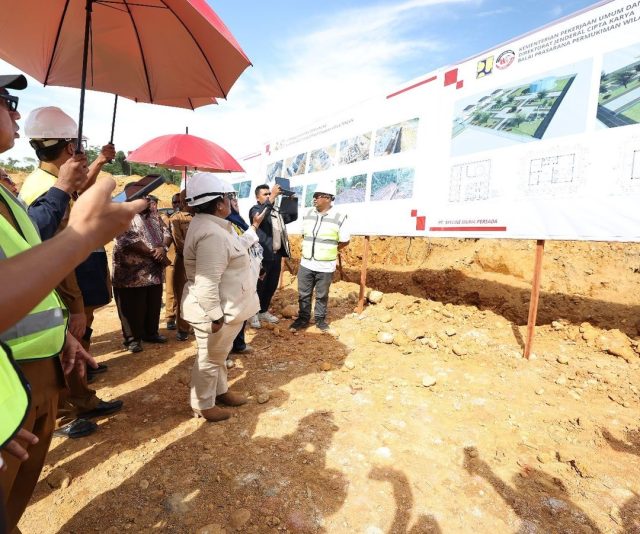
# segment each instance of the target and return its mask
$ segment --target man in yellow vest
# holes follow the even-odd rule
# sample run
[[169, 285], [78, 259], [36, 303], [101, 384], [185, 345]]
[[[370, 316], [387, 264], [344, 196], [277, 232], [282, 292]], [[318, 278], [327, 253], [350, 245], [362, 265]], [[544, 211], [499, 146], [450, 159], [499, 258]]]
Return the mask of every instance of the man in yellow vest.
[[[27, 204], [30, 217], [35, 220], [43, 240], [47, 240], [66, 226], [70, 211], [70, 201], [94, 184], [101, 169], [109, 160], [115, 158], [115, 149], [113, 145], [105, 145], [96, 159], [90, 165], [84, 182], [67, 184], [66, 190], [59, 177], [59, 168], [74, 155], [78, 129], [75, 120], [58, 107], [49, 106], [32, 109], [25, 122], [25, 133], [39, 161], [39, 166], [26, 179], [21, 188], [19, 198]], [[95, 391], [88, 387], [86, 373], [81, 370], [74, 370], [67, 378], [68, 394], [61, 395], [59, 411], [64, 423], [77, 417], [86, 418], [109, 415], [120, 410], [123, 404], [121, 400], [106, 401], [97, 397]], [[69, 330], [74, 337], [88, 348], [94, 310], [108, 302], [108, 297], [100, 302], [85, 302], [76, 272], [72, 269], [56, 289], [70, 313]], [[73, 420], [56, 432], [71, 437], [79, 437], [90, 434], [98, 428], [94, 423], [82, 419]], [[104, 273], [96, 272], [92, 285], [99, 286], [106, 292], [110, 291], [106, 278], [108, 274], [107, 259], [103, 254]], [[63, 203], [58, 207], [52, 197], [54, 193], [66, 201], [66, 208], [62, 210]], [[36, 210], [41, 213], [56, 213], [48, 219], [36, 215]], [[82, 264], [86, 267], [92, 267], [87, 263]]]
[[[121, 205], [110, 202], [110, 195], [115, 185], [112, 181], [104, 181], [85, 193], [70, 221], [68, 228], [44, 244], [40, 244], [40, 238], [23, 205], [4, 187], [0, 185], [0, 277], [5, 283], [0, 284], [0, 340], [5, 343], [0, 349], [0, 406], [0, 446], [4, 446], [3, 470], [0, 474], [0, 494], [7, 509], [7, 524], [2, 526], [4, 531], [13, 532], [26, 506], [40, 474], [53, 429], [58, 393], [63, 386], [61, 374], [86, 361], [95, 363], [74, 338], [67, 333], [67, 311], [52, 288], [92, 250], [126, 228], [134, 214], [145, 206], [140, 202]], [[0, 75], [0, 153], [10, 149], [18, 136], [18, 97], [8, 93], [7, 89], [25, 89], [27, 82], [22, 75]], [[86, 179], [87, 164], [85, 155], [76, 155], [60, 168], [60, 174], [72, 180]], [[31, 399], [25, 398], [25, 384], [19, 374], [9, 368], [11, 351], [24, 377], [31, 383]], [[18, 424], [23, 427], [16, 433]]]
[[315, 325], [320, 330], [326, 333], [330, 329], [327, 319], [327, 309], [329, 290], [336, 267], [338, 251], [348, 245], [350, 237], [346, 222], [347, 215], [337, 211], [332, 205], [336, 193], [335, 182], [328, 181], [318, 185], [313, 195], [313, 207], [306, 212], [303, 218], [302, 232], [303, 236], [301, 260], [298, 275], [299, 310], [297, 319], [290, 325], [290, 330], [296, 331], [306, 327], [310, 321], [312, 295], [315, 287], [316, 296], [314, 309]]

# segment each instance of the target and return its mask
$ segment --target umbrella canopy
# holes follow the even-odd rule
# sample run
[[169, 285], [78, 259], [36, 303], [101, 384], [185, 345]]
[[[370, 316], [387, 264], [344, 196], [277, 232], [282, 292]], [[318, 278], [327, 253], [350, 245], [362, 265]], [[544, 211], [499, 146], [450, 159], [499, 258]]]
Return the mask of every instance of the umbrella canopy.
[[205, 170], [216, 172], [244, 172], [243, 168], [228, 152], [218, 145], [205, 139], [188, 134], [174, 134], [157, 137], [147, 142], [129, 154], [126, 159], [131, 162], [153, 164], [173, 168], [185, 168]]
[[4, 0], [0, 14], [3, 36], [0, 42], [0, 57], [46, 85], [82, 87], [82, 74], [84, 43], [84, 28], [89, 26], [86, 88], [120, 95], [139, 102], [156, 103], [179, 107], [192, 108], [212, 103], [216, 97], [225, 98], [237, 78], [251, 63], [225, 25], [204, 0], [8, 0]]

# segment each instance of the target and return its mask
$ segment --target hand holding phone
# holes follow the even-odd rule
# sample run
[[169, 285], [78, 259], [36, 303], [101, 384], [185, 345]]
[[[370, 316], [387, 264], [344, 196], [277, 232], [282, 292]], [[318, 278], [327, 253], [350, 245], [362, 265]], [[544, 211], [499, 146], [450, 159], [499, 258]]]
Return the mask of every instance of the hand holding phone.
[[143, 198], [145, 197], [165, 182], [165, 177], [158, 175], [149, 175], [132, 184], [128, 184], [122, 192], [112, 198], [112, 202], [128, 202]]

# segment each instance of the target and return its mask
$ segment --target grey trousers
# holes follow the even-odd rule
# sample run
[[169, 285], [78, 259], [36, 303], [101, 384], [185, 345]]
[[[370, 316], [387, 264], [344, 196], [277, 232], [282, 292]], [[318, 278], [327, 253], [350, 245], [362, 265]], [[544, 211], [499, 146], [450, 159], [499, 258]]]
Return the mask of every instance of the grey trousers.
[[298, 292], [299, 310], [298, 317], [305, 321], [309, 321], [311, 314], [311, 305], [312, 295], [315, 287], [316, 296], [314, 310], [314, 316], [316, 320], [326, 320], [329, 291], [333, 276], [333, 273], [318, 272], [308, 269], [301, 265], [298, 271]]
[[228, 391], [226, 359], [232, 347], [233, 341], [243, 325], [243, 321], [233, 325], [224, 324], [218, 332], [212, 333], [201, 330], [197, 324], [193, 324], [197, 345], [197, 355], [192, 369], [190, 403], [192, 408], [203, 410], [211, 408], [215, 405], [215, 397]]

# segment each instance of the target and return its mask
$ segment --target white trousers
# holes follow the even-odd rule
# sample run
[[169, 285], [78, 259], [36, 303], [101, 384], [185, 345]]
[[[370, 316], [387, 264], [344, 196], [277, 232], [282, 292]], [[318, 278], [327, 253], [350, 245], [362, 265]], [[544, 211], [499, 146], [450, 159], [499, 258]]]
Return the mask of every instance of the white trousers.
[[224, 324], [218, 332], [212, 333], [200, 330], [194, 325], [195, 334], [197, 345], [197, 355], [192, 370], [190, 399], [191, 407], [200, 410], [205, 410], [214, 407], [216, 396], [226, 393], [228, 389], [226, 359], [232, 347], [233, 341], [242, 327], [243, 323], [229, 325]]

